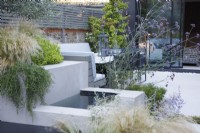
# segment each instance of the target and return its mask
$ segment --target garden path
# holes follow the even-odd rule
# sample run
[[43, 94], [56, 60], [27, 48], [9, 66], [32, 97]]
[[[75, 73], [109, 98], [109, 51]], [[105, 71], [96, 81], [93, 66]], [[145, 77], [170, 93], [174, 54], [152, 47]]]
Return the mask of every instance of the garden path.
[[180, 91], [182, 97], [185, 103], [181, 109], [181, 113], [188, 116], [200, 116], [200, 74], [192, 73], [174, 73], [175, 75], [174, 79], [172, 81], [170, 77], [173, 73], [171, 72], [154, 72], [153, 75], [155, 76], [152, 76], [152, 72], [149, 72], [147, 75], [147, 79], [146, 83], [155, 83], [155, 85], [163, 87], [166, 87], [167, 90], [166, 97], [172, 96], [174, 93], [178, 93]]

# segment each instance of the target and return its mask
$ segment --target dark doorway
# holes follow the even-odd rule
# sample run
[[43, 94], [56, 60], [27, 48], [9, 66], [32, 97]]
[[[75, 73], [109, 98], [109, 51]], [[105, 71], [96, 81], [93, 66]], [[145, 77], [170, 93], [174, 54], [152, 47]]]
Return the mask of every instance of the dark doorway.
[[[184, 33], [189, 32], [191, 29], [191, 24], [195, 24], [195, 28], [192, 31], [190, 35], [190, 37], [192, 37], [196, 36], [197, 33], [200, 33], [200, 1], [196, 2], [186, 2], [185, 5], [185, 10], [184, 25]], [[200, 38], [194, 38], [189, 42], [187, 43], [187, 47], [194, 46], [198, 43], [200, 43]]]
[[[200, 33], [200, 14], [199, 16], [200, 10], [200, 1], [198, 0], [194, 1], [196, 0], [191, 1], [187, 0], [185, 3], [185, 7], [184, 22], [184, 28], [183, 35], [184, 35], [183, 39], [186, 40], [183, 45], [184, 45], [183, 56], [183, 64], [186, 65], [193, 65], [198, 66], [200, 62], [199, 54], [200, 54], [199, 48], [200, 42], [200, 37], [196, 37], [198, 33], [199, 35]], [[186, 32], [190, 33], [188, 38], [187, 40], [186, 33]], [[194, 28], [192, 28], [193, 26]], [[194, 26], [195, 24], [195, 27]]]

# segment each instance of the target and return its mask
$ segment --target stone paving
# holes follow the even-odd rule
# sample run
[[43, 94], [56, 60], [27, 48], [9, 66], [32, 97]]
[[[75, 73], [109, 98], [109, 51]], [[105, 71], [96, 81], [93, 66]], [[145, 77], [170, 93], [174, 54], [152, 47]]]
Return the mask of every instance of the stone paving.
[[171, 72], [153, 72], [155, 73], [149, 72], [147, 75], [147, 79], [146, 83], [153, 83], [158, 86], [165, 87], [166, 87], [167, 90], [166, 97], [171, 96], [175, 93], [178, 93], [180, 90], [181, 96], [185, 103], [182, 108], [181, 111], [182, 114], [190, 116], [200, 116], [200, 74], [190, 73], [174, 73], [175, 75], [174, 79], [172, 81], [170, 77], [173, 73]]

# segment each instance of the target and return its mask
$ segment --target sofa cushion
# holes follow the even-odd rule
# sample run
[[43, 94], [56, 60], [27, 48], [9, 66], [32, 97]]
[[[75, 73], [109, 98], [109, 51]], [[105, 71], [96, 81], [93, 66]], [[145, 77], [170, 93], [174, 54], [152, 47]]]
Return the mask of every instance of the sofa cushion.
[[60, 53], [64, 56], [70, 55], [68, 56], [72, 55], [70, 56], [91, 56], [92, 68], [93, 77], [95, 80], [96, 76], [96, 67], [95, 60], [95, 56], [93, 52], [77, 52], [79, 51], [73, 52], [74, 51], [70, 52], [62, 52]]
[[92, 52], [88, 43], [62, 43], [64, 44], [60, 44], [61, 52], [73, 52], [71, 51], [76, 52], [74, 51], [79, 52]]
[[105, 79], [105, 75], [103, 74], [101, 74], [97, 73], [96, 75], [96, 79], [95, 77], [94, 82], [104, 79]]

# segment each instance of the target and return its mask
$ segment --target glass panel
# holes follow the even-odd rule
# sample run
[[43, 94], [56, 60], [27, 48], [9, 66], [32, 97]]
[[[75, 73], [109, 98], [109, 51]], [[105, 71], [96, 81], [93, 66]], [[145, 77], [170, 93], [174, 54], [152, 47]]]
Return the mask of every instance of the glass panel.
[[182, 44], [182, 35], [181, 37], [182, 31], [182, 24], [183, 16], [181, 15], [183, 15], [182, 11], [183, 13], [182, 7], [183, 9], [182, 5], [183, 1], [181, 0], [173, 0], [172, 3], [172, 11], [171, 15], [172, 23], [173, 23], [171, 29], [171, 38], [170, 36], [171, 41], [170, 43], [172, 47], [170, 51], [170, 55], [171, 59], [170, 57], [172, 64], [171, 62], [171, 67], [182, 67], [182, 56], [183, 58], [182, 53], [183, 53], [182, 50], [183, 49]]
[[[182, 67], [182, 50], [181, 37], [182, 31], [181, 33], [182, 27], [181, 23], [182, 21], [182, 0], [174, 0], [170, 2], [156, 3], [155, 0], [149, 0], [148, 3], [141, 3], [142, 6], [141, 15], [144, 15], [150, 12], [148, 16], [147, 17], [148, 21], [147, 30], [149, 35], [148, 36], [146, 46], [147, 52], [147, 56], [149, 63], [155, 64], [156, 63], [163, 66], [168, 67]], [[145, 38], [140, 38], [139, 43], [145, 42]]]

